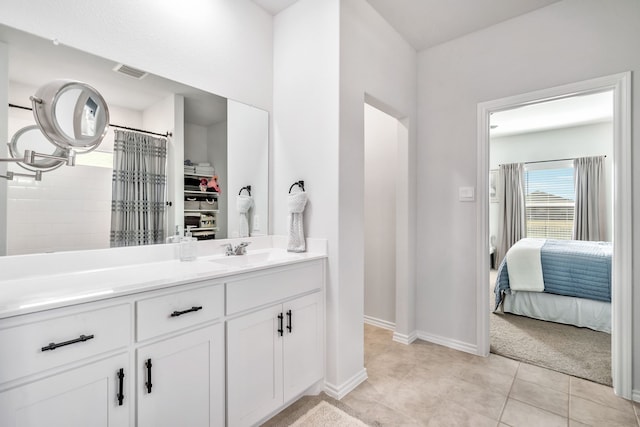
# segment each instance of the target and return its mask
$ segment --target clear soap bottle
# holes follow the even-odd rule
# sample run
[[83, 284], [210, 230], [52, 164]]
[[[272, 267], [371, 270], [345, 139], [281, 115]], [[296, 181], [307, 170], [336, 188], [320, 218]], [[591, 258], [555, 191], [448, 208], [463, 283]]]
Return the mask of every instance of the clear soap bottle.
[[192, 261], [196, 259], [197, 253], [197, 247], [196, 245], [197, 239], [193, 237], [191, 232], [189, 228], [186, 229], [185, 234], [180, 241], [180, 261]]

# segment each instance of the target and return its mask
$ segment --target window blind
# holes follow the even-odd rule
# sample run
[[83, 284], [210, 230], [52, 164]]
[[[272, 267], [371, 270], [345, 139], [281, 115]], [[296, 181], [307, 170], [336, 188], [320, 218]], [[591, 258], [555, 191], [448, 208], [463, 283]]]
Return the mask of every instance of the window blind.
[[526, 226], [527, 237], [570, 240], [572, 237], [575, 201], [575, 195], [573, 173], [573, 166], [565, 164], [528, 164], [525, 168], [525, 192]]

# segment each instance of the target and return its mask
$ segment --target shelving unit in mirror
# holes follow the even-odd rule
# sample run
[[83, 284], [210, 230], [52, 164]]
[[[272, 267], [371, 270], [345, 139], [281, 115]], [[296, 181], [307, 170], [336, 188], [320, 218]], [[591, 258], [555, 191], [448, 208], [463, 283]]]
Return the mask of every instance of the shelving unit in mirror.
[[218, 218], [219, 208], [218, 201], [219, 193], [212, 188], [201, 182], [210, 180], [211, 176], [184, 172], [184, 227], [191, 230], [192, 236], [200, 240], [204, 240], [215, 239], [215, 235], [218, 230]]

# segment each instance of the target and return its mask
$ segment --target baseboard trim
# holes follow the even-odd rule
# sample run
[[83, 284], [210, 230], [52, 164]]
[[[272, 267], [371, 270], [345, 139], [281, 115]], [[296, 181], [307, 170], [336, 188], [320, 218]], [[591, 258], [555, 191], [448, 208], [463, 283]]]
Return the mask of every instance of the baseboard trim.
[[394, 332], [393, 337], [393, 341], [396, 342], [407, 345], [409, 345], [415, 341], [418, 337], [418, 335], [416, 331], [414, 331], [409, 334], [408, 335], [399, 333], [400, 332]]
[[364, 367], [362, 370], [345, 382], [340, 385], [331, 384], [325, 381], [324, 392], [331, 397], [335, 399], [340, 400], [349, 393], [362, 383], [368, 379], [367, 372]]
[[364, 323], [374, 326], [389, 330], [395, 330], [395, 323], [365, 315], [364, 318]]
[[471, 344], [456, 340], [447, 338], [440, 336], [427, 333], [422, 331], [417, 331], [417, 337], [422, 340], [430, 342], [436, 344], [441, 345], [457, 350], [465, 352], [476, 355], [480, 355], [477, 345], [471, 345]]
[[638, 389], [634, 390], [632, 390], [632, 400], [636, 402], [640, 402], [640, 390]]

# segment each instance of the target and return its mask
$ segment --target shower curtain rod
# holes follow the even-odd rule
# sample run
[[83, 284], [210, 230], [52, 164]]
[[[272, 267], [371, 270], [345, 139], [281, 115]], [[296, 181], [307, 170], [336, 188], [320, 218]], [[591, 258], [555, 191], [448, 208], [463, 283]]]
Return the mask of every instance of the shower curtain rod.
[[[532, 164], [539, 163], [556, 162], [573, 160], [577, 159], [575, 158], [565, 158], [563, 159], [554, 159], [538, 161], [523, 162], [523, 164]], [[606, 155], [602, 155], [602, 157], [606, 158], [607, 157]], [[502, 166], [502, 164], [497, 165], [500, 166]]]
[[[122, 129], [138, 132], [145, 133], [153, 135], [165, 137], [171, 137], [173, 133], [169, 132], [163, 133], [165, 134], [135, 128], [113, 124], [109, 124], [109, 126]], [[14, 108], [32, 111], [32, 108], [13, 104], [9, 103], [8, 106]]]

